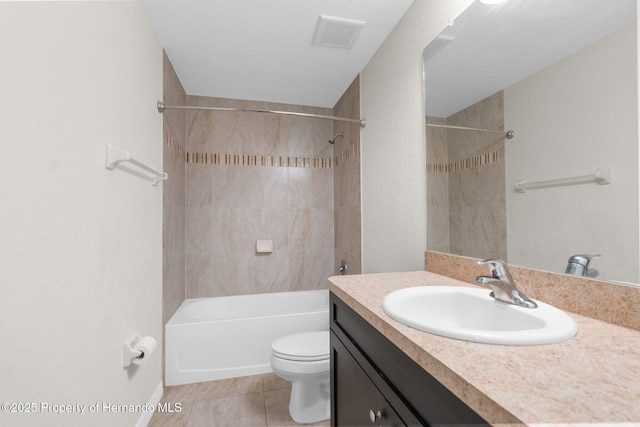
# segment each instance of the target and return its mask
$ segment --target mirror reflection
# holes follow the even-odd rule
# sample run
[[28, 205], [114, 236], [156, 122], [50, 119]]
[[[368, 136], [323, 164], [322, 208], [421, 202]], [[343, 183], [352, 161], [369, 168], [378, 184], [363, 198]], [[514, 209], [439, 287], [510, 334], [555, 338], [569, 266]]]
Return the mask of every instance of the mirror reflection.
[[[428, 182], [428, 249], [479, 258], [499, 257], [513, 264], [628, 283], [639, 283], [638, 89], [636, 0], [510, 0], [493, 6], [476, 1], [424, 50], [424, 61]], [[508, 130], [515, 132], [511, 140], [504, 136]]]

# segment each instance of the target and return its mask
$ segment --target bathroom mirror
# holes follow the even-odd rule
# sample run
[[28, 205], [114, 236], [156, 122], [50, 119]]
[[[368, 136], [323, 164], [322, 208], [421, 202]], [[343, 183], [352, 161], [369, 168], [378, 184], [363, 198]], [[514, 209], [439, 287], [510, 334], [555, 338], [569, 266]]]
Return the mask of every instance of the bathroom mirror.
[[[639, 255], [638, 86], [637, 9], [636, 0], [511, 0], [491, 6], [476, 0], [424, 50], [424, 81], [427, 133], [428, 249], [479, 258], [500, 257], [513, 264], [554, 272], [565, 272], [570, 257], [578, 254], [601, 255], [591, 261], [588, 273], [599, 279], [638, 284], [639, 280]], [[514, 130], [514, 138], [505, 139], [504, 131]], [[534, 187], [516, 189], [516, 183], [526, 184]], [[493, 131], [462, 130], [453, 126]]]

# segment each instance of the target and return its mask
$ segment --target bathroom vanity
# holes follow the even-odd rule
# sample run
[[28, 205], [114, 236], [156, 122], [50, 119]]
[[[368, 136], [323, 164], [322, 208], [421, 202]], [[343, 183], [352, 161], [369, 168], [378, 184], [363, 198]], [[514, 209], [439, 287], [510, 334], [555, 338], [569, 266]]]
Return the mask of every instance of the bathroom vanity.
[[338, 426], [344, 425], [531, 424], [640, 422], [640, 331], [571, 313], [579, 328], [578, 335], [570, 340], [553, 345], [513, 346], [482, 344], [441, 337], [411, 328], [393, 320], [382, 312], [381, 304], [384, 296], [393, 291], [411, 286], [473, 286], [468, 283], [425, 271], [330, 277], [331, 305], [331, 340], [332, 424]]
[[384, 425], [487, 424], [483, 419], [350, 308], [333, 294], [330, 301], [331, 323], [331, 350], [332, 420], [335, 425]]

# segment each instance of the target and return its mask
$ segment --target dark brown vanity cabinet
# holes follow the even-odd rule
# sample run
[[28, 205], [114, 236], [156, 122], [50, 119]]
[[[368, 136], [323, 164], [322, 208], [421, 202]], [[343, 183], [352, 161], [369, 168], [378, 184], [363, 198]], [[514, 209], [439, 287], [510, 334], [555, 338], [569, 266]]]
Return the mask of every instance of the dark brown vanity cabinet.
[[405, 425], [401, 418], [387, 401], [382, 393], [367, 375], [347, 349], [338, 339], [333, 340], [334, 336], [332, 336], [332, 354], [333, 378], [339, 378], [339, 381], [334, 383], [337, 387], [333, 388], [333, 405], [335, 410], [332, 418], [334, 425], [347, 426], [382, 425], [389, 426], [400, 426]]
[[331, 293], [330, 313], [331, 317], [331, 417], [333, 426], [371, 426], [468, 425], [488, 425], [483, 419], [440, 383], [337, 297]]

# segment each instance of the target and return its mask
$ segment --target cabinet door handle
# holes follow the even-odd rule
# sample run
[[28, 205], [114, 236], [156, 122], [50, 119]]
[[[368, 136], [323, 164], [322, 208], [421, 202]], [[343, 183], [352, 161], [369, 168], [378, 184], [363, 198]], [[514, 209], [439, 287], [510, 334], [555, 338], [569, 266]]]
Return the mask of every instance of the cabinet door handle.
[[373, 423], [377, 422], [375, 421], [381, 418], [383, 414], [382, 413], [380, 410], [374, 411], [372, 408], [369, 412], [369, 417], [372, 423]]

